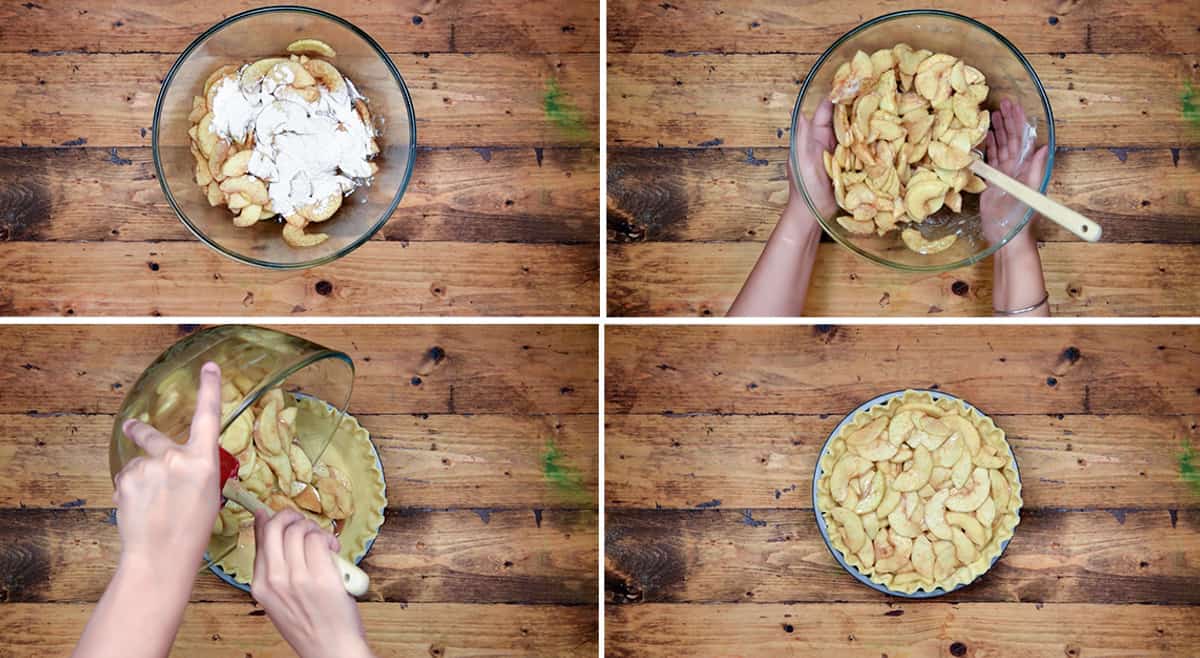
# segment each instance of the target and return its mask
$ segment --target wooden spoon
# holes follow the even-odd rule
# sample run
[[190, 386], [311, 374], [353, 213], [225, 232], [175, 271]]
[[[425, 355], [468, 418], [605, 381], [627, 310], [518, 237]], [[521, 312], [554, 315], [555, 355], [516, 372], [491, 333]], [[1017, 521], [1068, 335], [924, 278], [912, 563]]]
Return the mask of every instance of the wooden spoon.
[[[244, 488], [236, 478], [238, 463], [235, 457], [222, 447], [220, 451], [220, 464], [221, 492], [225, 499], [232, 500], [253, 513], [260, 509], [270, 516], [274, 516], [274, 511], [258, 499], [255, 495]], [[357, 566], [335, 552], [330, 552], [335, 566], [341, 575], [345, 591], [355, 597], [362, 596], [367, 592], [370, 583], [368, 575]]]
[[975, 150], [974, 154], [980, 157], [973, 158], [969, 167], [972, 172], [1003, 190], [1037, 212], [1066, 229], [1083, 240], [1090, 242], [1098, 242], [1103, 231], [1098, 224], [1072, 209], [1053, 200], [985, 163], [980, 152]]

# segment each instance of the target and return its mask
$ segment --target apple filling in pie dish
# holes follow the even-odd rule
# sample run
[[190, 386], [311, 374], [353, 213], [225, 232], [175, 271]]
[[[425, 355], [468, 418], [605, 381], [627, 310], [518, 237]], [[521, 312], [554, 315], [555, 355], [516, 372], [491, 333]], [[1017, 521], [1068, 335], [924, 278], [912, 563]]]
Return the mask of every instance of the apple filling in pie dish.
[[[333, 418], [336, 412], [324, 402], [313, 398], [293, 396], [276, 387], [260, 397], [252, 407], [245, 409], [220, 437], [221, 446], [236, 457], [240, 465], [237, 476], [242, 485], [276, 512], [292, 508], [339, 537], [341, 555], [353, 563], [363, 556], [382, 525], [386, 504], [384, 479], [367, 431], [350, 415], [343, 416], [330, 442], [315, 464], [302, 449], [298, 439], [305, 430], [302, 419]], [[255, 553], [254, 519], [250, 511], [231, 500], [225, 502], [215, 522], [208, 554], [218, 558], [214, 563], [242, 585], [251, 583]], [[228, 413], [244, 393], [228, 381], [223, 387], [223, 412]]]
[[877, 584], [899, 593], [950, 591], [971, 582], [988, 570], [1014, 532], [1022, 504], [1018, 471], [1004, 433], [992, 420], [959, 400], [911, 390], [859, 412], [830, 439], [820, 461], [815, 504], [827, 527], [829, 542], [846, 563]]

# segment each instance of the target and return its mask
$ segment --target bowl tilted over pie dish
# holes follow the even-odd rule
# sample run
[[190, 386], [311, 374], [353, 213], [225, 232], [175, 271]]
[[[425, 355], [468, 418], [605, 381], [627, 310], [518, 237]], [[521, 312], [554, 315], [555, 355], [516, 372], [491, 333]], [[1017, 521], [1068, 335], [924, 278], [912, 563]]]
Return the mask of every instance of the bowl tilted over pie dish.
[[962, 401], [939, 393], [908, 391], [861, 409], [831, 436], [819, 460], [814, 502], [825, 526], [829, 545], [840, 561], [885, 590], [905, 595], [945, 593], [974, 581], [991, 567], [1013, 535], [1022, 505], [1019, 474], [1004, 432], [993, 421]]
[[[287, 508], [299, 512], [339, 538], [342, 556], [355, 563], [362, 559], [382, 526], [386, 499], [384, 477], [368, 433], [350, 414], [342, 415], [334, 435], [318, 462], [311, 462], [296, 438], [307, 430], [299, 419], [324, 417], [332, 421], [337, 413], [322, 400], [291, 395], [277, 388], [262, 396], [253, 409], [247, 409], [221, 436], [222, 447], [234, 454], [240, 464], [238, 476], [245, 488], [277, 512]], [[226, 501], [218, 515], [209, 546], [209, 555], [221, 557], [214, 564], [243, 586], [252, 581], [255, 550], [253, 515], [234, 501]], [[238, 394], [233, 384], [225, 383], [227, 407]]]

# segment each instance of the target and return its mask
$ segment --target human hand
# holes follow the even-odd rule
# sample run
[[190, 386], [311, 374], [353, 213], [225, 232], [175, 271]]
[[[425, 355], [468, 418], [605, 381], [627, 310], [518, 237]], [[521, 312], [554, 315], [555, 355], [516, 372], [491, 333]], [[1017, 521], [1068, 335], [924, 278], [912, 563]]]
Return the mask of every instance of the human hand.
[[[832, 183], [824, 167], [823, 153], [835, 151], [836, 142], [832, 125], [833, 104], [826, 98], [819, 105], [811, 119], [801, 113], [797, 118], [796, 132], [791, 146], [792, 152], [810, 197], [823, 216], [830, 217], [836, 212], [836, 203], [833, 193]], [[811, 211], [806, 207], [789, 163], [787, 170], [789, 185], [788, 208], [802, 208], [805, 215], [811, 216]]]
[[[1042, 146], [1022, 162], [1025, 135], [1027, 130], [1026, 117], [1021, 106], [1006, 98], [1001, 101], [1000, 109], [991, 113], [990, 128], [984, 142], [987, 163], [1031, 188], [1037, 189], [1044, 173], [1049, 152], [1047, 146]], [[990, 184], [981, 195], [979, 204], [983, 233], [990, 243], [999, 242], [1012, 227], [1001, 223], [1002, 219], [1010, 214], [1020, 202], [996, 186]], [[1032, 236], [1031, 232], [1025, 230], [1018, 236]]]
[[121, 562], [152, 570], [160, 574], [183, 570], [191, 575], [199, 568], [220, 504], [218, 473], [218, 451], [221, 417], [221, 376], [219, 367], [210, 361], [201, 368], [199, 388], [188, 441], [182, 445], [177, 443], [146, 423], [131, 419], [122, 426], [125, 434], [147, 454], [130, 460], [116, 476], [113, 500], [117, 508], [118, 528], [122, 544]]
[[338, 656], [347, 657], [371, 656], [355, 601], [345, 590], [341, 576], [331, 558], [331, 553], [339, 549], [339, 540], [296, 511], [286, 508], [270, 518], [262, 511], [255, 514], [256, 553], [251, 591], [280, 633], [301, 658]]

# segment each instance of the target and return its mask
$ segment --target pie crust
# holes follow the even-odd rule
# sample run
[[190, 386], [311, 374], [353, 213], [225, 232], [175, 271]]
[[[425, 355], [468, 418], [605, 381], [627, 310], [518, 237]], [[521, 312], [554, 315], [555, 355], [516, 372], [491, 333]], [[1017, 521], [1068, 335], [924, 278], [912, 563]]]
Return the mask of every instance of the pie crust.
[[959, 400], [910, 390], [859, 412], [830, 439], [819, 464], [816, 505], [827, 527], [829, 542], [847, 564], [874, 582], [898, 593], [949, 591], [973, 581], [988, 570], [1014, 532], [1022, 505], [1020, 477], [1005, 434], [992, 420]]
[[[361, 559], [378, 533], [383, 521], [386, 504], [385, 481], [369, 434], [352, 415], [345, 414], [314, 470], [319, 470], [322, 464], [345, 476], [349, 482], [353, 511], [335, 527], [341, 546], [339, 553], [354, 564]], [[241, 522], [236, 534], [213, 534], [209, 547], [209, 555], [222, 556], [214, 562], [237, 582], [248, 585], [252, 580], [255, 549], [252, 517], [235, 503], [227, 500], [223, 510], [242, 510], [232, 515]], [[298, 398], [295, 405], [305, 407], [304, 414], [317, 414], [332, 418], [336, 412], [324, 402], [311, 398]], [[300, 512], [330, 530], [330, 518], [300, 508]], [[297, 432], [304, 432], [304, 427], [298, 427]]]

